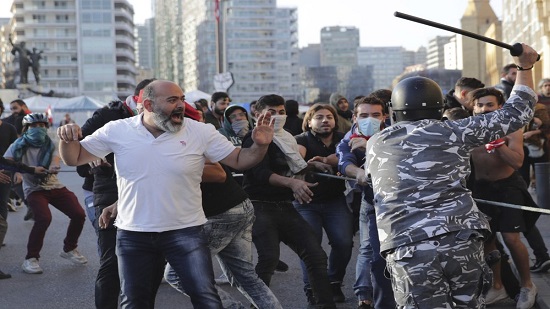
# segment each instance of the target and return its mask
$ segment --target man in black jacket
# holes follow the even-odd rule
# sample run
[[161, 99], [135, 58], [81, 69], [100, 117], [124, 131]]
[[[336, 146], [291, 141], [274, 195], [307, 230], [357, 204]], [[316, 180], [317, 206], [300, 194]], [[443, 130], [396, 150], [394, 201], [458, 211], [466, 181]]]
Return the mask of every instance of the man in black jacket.
[[[100, 253], [100, 266], [96, 280], [95, 287], [95, 298], [96, 308], [107, 309], [114, 309], [118, 308], [120, 291], [120, 280], [118, 272], [118, 263], [115, 251], [116, 239], [116, 228], [112, 221], [106, 228], [97, 230], [98, 238], [98, 245]], [[114, 203], [118, 200], [118, 190], [116, 181], [117, 179], [114, 168], [114, 155], [111, 153], [95, 165], [91, 172], [94, 176], [93, 191], [96, 223], [104, 208]], [[155, 79], [145, 79], [137, 85], [133, 96], [128, 98], [126, 102], [118, 101], [112, 101], [106, 106], [95, 111], [92, 117], [88, 119], [82, 127], [82, 132], [83, 138], [91, 134], [109, 122], [130, 117], [136, 116], [138, 107], [136, 103], [141, 90]], [[159, 261], [158, 276], [156, 277], [159, 283], [162, 278], [164, 266], [164, 261]], [[153, 288], [159, 284], [152, 283]], [[157, 293], [153, 293], [153, 298], [156, 294]]]
[[[264, 160], [244, 173], [243, 187], [253, 204], [256, 218], [253, 228], [252, 237], [258, 253], [258, 263], [255, 268], [258, 275], [269, 287], [271, 278], [279, 260], [279, 241], [284, 242], [303, 260], [306, 266], [313, 296], [310, 302], [318, 308], [336, 308], [327, 272], [327, 257], [311, 227], [300, 215], [292, 205], [292, 199], [302, 204], [311, 202], [313, 193], [310, 188], [316, 185], [293, 177], [308, 166], [299, 153], [296, 141], [292, 135], [283, 129], [286, 115], [284, 98], [277, 95], [265, 95], [258, 100], [256, 106], [256, 116], [266, 113], [271, 113], [271, 119], [274, 124], [274, 136]], [[243, 138], [242, 148], [250, 148], [253, 143], [250, 133]]]
[[505, 102], [509, 97], [516, 80], [517, 72], [517, 66], [513, 63], [504, 66], [501, 71], [501, 78], [500, 83], [494, 86], [496, 88], [502, 92], [504, 96]]
[[473, 107], [468, 105], [467, 94], [471, 91], [485, 86], [482, 82], [475, 78], [461, 77], [456, 83], [454, 89], [450, 90], [445, 96], [445, 110], [457, 107], [467, 110], [470, 115], [472, 115]]

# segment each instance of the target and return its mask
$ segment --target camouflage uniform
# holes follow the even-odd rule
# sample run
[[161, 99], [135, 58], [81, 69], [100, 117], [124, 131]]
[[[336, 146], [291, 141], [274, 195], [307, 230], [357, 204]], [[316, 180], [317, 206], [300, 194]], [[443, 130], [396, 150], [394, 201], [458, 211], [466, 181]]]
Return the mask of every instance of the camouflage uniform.
[[[463, 295], [461, 286], [468, 285], [471, 276], [476, 276], [475, 286], [481, 288], [478, 283], [487, 281], [482, 254], [481, 233], [489, 233], [489, 223], [474, 203], [471, 193], [465, 186], [465, 180], [470, 172], [469, 153], [471, 149], [505, 136], [523, 127], [533, 116], [533, 106], [536, 101], [536, 94], [528, 86], [517, 85], [507, 103], [498, 111], [456, 121], [423, 120], [412, 122], [401, 122], [384, 130], [370, 139], [367, 148], [367, 172], [371, 174], [375, 197], [374, 201], [377, 215], [377, 222], [382, 254], [388, 254], [388, 265], [394, 275], [409, 278], [404, 282], [399, 278], [393, 278], [395, 298], [401, 308], [446, 308], [452, 301], [434, 294], [437, 286], [441, 286], [440, 293], [449, 294], [457, 307], [475, 308], [484, 306], [482, 300], [475, 297], [479, 290], [469, 290], [470, 296]], [[446, 265], [450, 261], [460, 261], [462, 272], [448, 273]], [[405, 295], [400, 298], [400, 293], [415, 293], [411, 297], [418, 302], [413, 304]], [[430, 252], [433, 260], [427, 264], [424, 255]], [[424, 304], [421, 300], [430, 298], [434, 301]], [[469, 269], [471, 274], [466, 277], [464, 273]], [[415, 273], [423, 274], [416, 277]], [[447, 259], [441, 260], [446, 255]]]

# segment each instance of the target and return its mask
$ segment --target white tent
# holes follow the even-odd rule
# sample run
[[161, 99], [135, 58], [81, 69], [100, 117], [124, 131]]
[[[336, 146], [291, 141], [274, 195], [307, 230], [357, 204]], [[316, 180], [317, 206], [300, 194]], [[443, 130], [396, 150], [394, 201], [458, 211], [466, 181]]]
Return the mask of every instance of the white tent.
[[105, 105], [97, 100], [90, 97], [84, 96], [80, 96], [72, 98], [66, 98], [44, 97], [39, 95], [23, 99], [28, 106], [31, 111], [36, 110], [45, 110], [49, 107], [51, 107], [52, 111], [69, 112], [75, 111], [90, 110], [95, 110], [104, 106]]
[[66, 98], [44, 97], [39, 95], [23, 99], [23, 100], [32, 112], [45, 113], [50, 106], [55, 126], [64, 118], [64, 114], [69, 113], [71, 117], [77, 124], [82, 125], [87, 119], [91, 117], [94, 111], [104, 106], [105, 104], [93, 98], [85, 96], [80, 96], [72, 98]]
[[211, 99], [211, 94], [209, 94], [199, 90], [192, 90], [194, 91], [185, 92], [185, 100], [193, 106], [192, 102], [193, 103], [200, 99], [206, 99], [209, 103]]

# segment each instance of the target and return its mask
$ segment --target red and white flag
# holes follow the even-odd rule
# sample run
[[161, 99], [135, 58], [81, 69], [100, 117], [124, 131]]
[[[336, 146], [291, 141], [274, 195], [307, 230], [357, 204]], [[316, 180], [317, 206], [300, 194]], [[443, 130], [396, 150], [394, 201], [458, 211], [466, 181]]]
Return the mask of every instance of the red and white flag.
[[214, 15], [215, 17], [217, 22], [219, 23], [220, 13], [220, 0], [214, 0], [215, 4], [214, 11]]
[[51, 127], [53, 124], [53, 117], [52, 112], [51, 105], [48, 105], [48, 107], [46, 111], [46, 116]]

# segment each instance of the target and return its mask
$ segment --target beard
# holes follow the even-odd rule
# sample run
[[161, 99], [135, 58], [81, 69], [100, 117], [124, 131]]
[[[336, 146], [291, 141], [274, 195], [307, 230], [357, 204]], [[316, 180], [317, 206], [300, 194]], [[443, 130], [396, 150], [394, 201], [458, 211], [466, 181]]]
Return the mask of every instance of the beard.
[[325, 138], [330, 136], [335, 131], [333, 127], [330, 131], [323, 131], [319, 132], [314, 130], [311, 130], [314, 132], [315, 136], [317, 136], [321, 138]]
[[215, 105], [214, 108], [214, 113], [220, 116], [223, 116], [225, 111], [226, 110], [222, 110], [218, 109]]
[[[177, 108], [172, 111], [170, 115], [166, 115], [156, 106], [154, 106], [152, 114], [152, 119], [156, 126], [160, 129], [166, 132], [175, 133], [179, 131], [183, 128], [184, 122], [184, 116], [183, 118], [184, 108]], [[182, 121], [181, 123], [176, 123], [172, 122], [172, 116], [177, 116], [181, 117]]]

